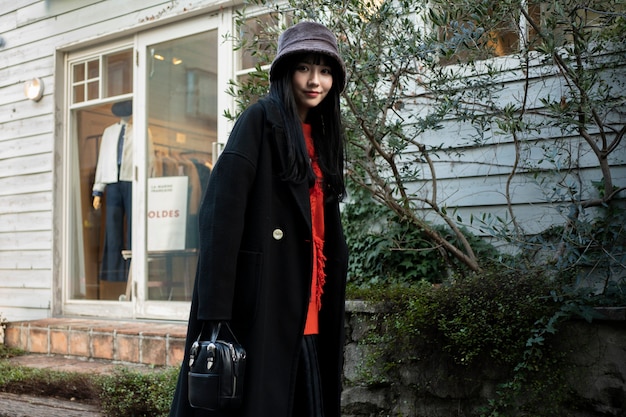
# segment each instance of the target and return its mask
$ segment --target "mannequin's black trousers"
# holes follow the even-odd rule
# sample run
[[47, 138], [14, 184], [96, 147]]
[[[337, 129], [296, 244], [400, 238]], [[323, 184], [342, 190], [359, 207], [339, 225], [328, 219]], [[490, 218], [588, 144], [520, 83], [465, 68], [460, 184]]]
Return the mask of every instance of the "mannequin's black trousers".
[[124, 260], [121, 253], [122, 249], [131, 249], [131, 227], [132, 199], [132, 182], [126, 181], [119, 182], [106, 185], [105, 220], [105, 235], [102, 262], [100, 273], [100, 280], [113, 281], [126, 281], [128, 274], [128, 267], [129, 261]]

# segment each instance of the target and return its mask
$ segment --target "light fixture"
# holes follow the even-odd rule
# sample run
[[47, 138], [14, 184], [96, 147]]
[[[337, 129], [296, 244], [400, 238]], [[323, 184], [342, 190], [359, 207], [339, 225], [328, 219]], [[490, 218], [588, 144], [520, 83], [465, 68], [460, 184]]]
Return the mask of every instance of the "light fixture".
[[29, 80], [24, 83], [24, 93], [27, 98], [36, 102], [42, 98], [44, 90], [44, 84], [42, 79], [38, 78], [34, 78]]
[[159, 54], [154, 54], [154, 58], [158, 60], [163, 61], [165, 60], [165, 57]]
[[172, 59], [172, 64], [174, 65], [178, 65], [182, 63], [183, 62], [182, 59], [180, 59], [175, 57], [173, 58]]

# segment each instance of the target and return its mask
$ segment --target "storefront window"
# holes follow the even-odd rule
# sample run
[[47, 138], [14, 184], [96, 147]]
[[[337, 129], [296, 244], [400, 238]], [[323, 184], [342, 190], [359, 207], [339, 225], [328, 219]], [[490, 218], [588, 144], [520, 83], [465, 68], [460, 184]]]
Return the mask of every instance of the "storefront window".
[[[211, 169], [213, 145], [217, 138], [217, 30], [148, 46], [146, 67], [146, 109], [133, 109], [132, 85], [133, 75], [132, 49], [91, 57], [71, 64], [71, 81], [76, 148], [74, 164], [79, 177], [74, 179], [76, 196], [76, 246], [81, 256], [75, 257], [70, 287], [70, 299], [130, 301], [133, 281], [146, 284], [145, 300], [190, 301], [197, 259], [199, 206]], [[132, 207], [135, 167], [147, 170], [147, 212], [140, 213]], [[133, 128], [133, 110], [145, 111], [147, 123], [146, 135], [140, 139], [147, 141], [147, 161], [136, 161], [133, 156], [134, 149], [143, 143], [133, 139], [133, 132], [142, 131]], [[132, 277], [131, 262], [143, 260], [133, 258], [133, 239], [145, 239], [147, 248], [147, 278]], [[147, 237], [131, 236], [134, 221], [147, 221]]]
[[198, 209], [212, 168], [213, 146], [217, 139], [217, 126], [218, 116], [217, 101], [218, 41], [217, 30], [147, 46], [147, 118], [154, 158], [149, 168], [147, 191], [147, 254], [148, 276], [145, 293], [148, 300], [189, 301], [191, 297], [197, 259], [198, 237]]
[[[122, 257], [122, 250], [130, 249], [131, 190], [132, 172], [132, 99], [129, 95], [132, 91], [133, 72], [132, 59], [132, 48], [85, 59], [71, 65], [71, 83], [73, 104], [82, 104], [72, 111], [76, 145], [73, 152], [72, 165], [77, 175], [73, 177], [76, 206], [75, 239], [77, 256], [72, 257], [74, 271], [70, 283], [70, 298], [95, 300], [112, 299], [119, 300], [121, 295], [126, 293], [126, 282], [129, 270], [129, 262]], [[119, 96], [118, 100], [102, 103], [102, 98], [114, 98]], [[94, 105], [87, 105], [88, 101], [93, 101]], [[118, 160], [118, 143], [120, 151]]]

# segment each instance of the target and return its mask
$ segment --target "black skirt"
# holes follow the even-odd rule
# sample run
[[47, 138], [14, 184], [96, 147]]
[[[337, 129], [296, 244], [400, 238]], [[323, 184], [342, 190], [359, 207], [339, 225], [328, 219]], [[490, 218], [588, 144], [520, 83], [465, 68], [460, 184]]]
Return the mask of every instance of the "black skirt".
[[305, 335], [303, 338], [302, 347], [298, 370], [294, 403], [293, 417], [324, 417], [323, 403], [321, 382], [317, 349], [317, 335]]

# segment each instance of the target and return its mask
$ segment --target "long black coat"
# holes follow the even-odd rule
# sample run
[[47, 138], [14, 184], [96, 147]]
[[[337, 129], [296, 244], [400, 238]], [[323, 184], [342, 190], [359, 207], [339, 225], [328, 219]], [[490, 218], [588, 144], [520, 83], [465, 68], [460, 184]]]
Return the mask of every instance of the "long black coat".
[[[243, 113], [236, 123], [223, 152], [213, 170], [199, 214], [200, 234], [200, 254], [187, 335], [186, 352], [169, 417], [217, 416], [221, 414], [190, 408], [187, 398], [188, 347], [198, 335], [203, 320], [230, 320], [232, 330], [248, 352], [243, 408], [229, 415], [244, 417], [291, 417], [297, 368], [311, 287], [312, 271], [312, 233], [308, 184], [294, 185], [279, 179], [286, 157], [285, 137], [281, 117], [276, 107], [269, 100], [261, 100]], [[326, 278], [320, 315], [319, 354], [326, 417], [339, 417], [344, 334], [344, 305], [347, 252], [336, 198], [327, 199], [325, 205], [325, 232]]]

